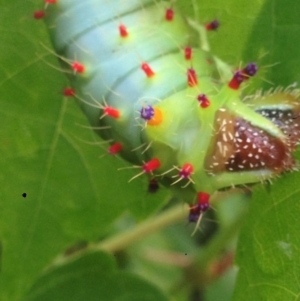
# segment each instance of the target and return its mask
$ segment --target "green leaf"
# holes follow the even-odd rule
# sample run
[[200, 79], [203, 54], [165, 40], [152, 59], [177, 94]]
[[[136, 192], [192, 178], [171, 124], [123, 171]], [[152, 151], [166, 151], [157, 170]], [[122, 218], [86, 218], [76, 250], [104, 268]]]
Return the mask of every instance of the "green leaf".
[[0, 299], [17, 301], [30, 286], [41, 270], [51, 262], [56, 255], [75, 242], [83, 240], [94, 240], [106, 234], [114, 221], [125, 212], [129, 212], [139, 220], [143, 219], [156, 211], [164, 204], [166, 193], [163, 189], [155, 195], [147, 194], [147, 181], [138, 179], [128, 185], [128, 180], [137, 172], [132, 170], [116, 171], [117, 168], [127, 166], [122, 160], [106, 155], [106, 146], [90, 145], [80, 140], [95, 142], [100, 140], [90, 130], [78, 125], [88, 126], [87, 121], [72, 99], [62, 98], [62, 90], [68, 82], [59, 69], [55, 55], [51, 51], [45, 26], [42, 20], [35, 20], [32, 15], [34, 10], [43, 8], [44, 2], [15, 0], [17, 1], [2, 1], [0, 16], [1, 39], [0, 54], [1, 58], [0, 75], [1, 80], [0, 85], [1, 104], [0, 117], [2, 124], [0, 131], [1, 142], [0, 173], [1, 182], [0, 199], [0, 237], [2, 244], [2, 266], [0, 282]]
[[300, 271], [300, 260], [298, 255], [298, 251], [300, 247], [299, 226], [299, 218], [300, 207], [299, 200], [300, 196], [299, 181], [299, 174], [292, 174], [284, 176], [280, 181], [280, 185], [275, 184], [270, 187], [257, 187], [253, 196], [248, 217], [240, 237], [237, 256], [237, 263], [240, 269], [237, 282], [234, 300], [296, 300], [299, 293], [299, 281], [297, 277]]
[[300, 80], [299, 66], [300, 60], [298, 46], [300, 42], [299, 29], [299, 3], [291, 0], [266, 0], [242, 1], [238, 2], [234, 0], [226, 1], [226, 8], [223, 0], [217, 0], [212, 3], [202, 0], [197, 3], [201, 22], [207, 22], [216, 18], [220, 21], [220, 27], [217, 32], [213, 32], [209, 35], [212, 52], [234, 67], [239, 66], [242, 62], [245, 63], [252, 61], [257, 62], [260, 70], [259, 75], [255, 79], [260, 87], [268, 88], [280, 85], [284, 87]]
[[259, 58], [261, 54], [266, 53], [261, 65], [266, 70], [265, 79], [273, 83], [276, 87], [277, 85], [286, 86], [297, 82], [299, 83], [300, 77], [299, 70], [300, 57], [297, 45], [300, 43], [299, 28], [300, 24], [298, 10], [299, 12], [300, 3], [290, 0], [286, 1], [282, 0], [269, 0], [264, 3], [255, 21], [247, 43], [245, 44], [244, 57]]
[[[250, 203], [250, 213], [245, 223], [244, 229], [241, 233], [237, 253], [237, 263], [240, 269], [233, 300], [295, 300], [299, 293], [299, 282], [297, 281], [300, 265], [296, 251], [300, 246], [299, 236], [297, 230], [300, 226], [298, 217], [300, 213], [299, 200], [300, 196], [299, 185], [299, 173], [284, 175], [272, 185], [262, 188], [257, 187]], [[274, 66], [266, 69], [265, 78], [272, 81], [275, 87], [279, 85], [286, 86], [299, 81], [299, 74], [300, 56], [296, 45], [300, 45], [300, 38], [298, 32], [300, 21], [296, 13], [300, 8], [300, 4], [290, 1], [277, 0], [265, 2], [253, 26], [251, 35], [244, 53], [244, 57], [254, 57], [267, 50], [269, 51], [264, 61], [269, 64], [279, 63]], [[265, 83], [264, 87], [271, 87]]]
[[[229, 64], [236, 68], [240, 66], [241, 62], [246, 63], [250, 60], [256, 61], [258, 64], [259, 56], [255, 55], [253, 57], [249, 56], [243, 56], [244, 51], [249, 48], [249, 42], [252, 32], [253, 26], [259, 16], [261, 9], [268, 0], [240, 1], [232, 0], [226, 1], [226, 5], [223, 0], [216, 0], [212, 2], [204, 0], [199, 0], [198, 3], [199, 18], [201, 22], [207, 23], [215, 19], [217, 19], [220, 23], [220, 27], [214, 32], [209, 32], [209, 39], [212, 53], [219, 57]], [[256, 48], [254, 44], [252, 48]]]
[[138, 301], [142, 300], [149, 301], [167, 301], [166, 297], [156, 288], [141, 278], [128, 272], [117, 272], [113, 258], [104, 253], [98, 252], [86, 255], [70, 263], [57, 268], [50, 271], [40, 278], [35, 284], [24, 301], [55, 301], [59, 300], [70, 301], [94, 301], [98, 300], [109, 301]]

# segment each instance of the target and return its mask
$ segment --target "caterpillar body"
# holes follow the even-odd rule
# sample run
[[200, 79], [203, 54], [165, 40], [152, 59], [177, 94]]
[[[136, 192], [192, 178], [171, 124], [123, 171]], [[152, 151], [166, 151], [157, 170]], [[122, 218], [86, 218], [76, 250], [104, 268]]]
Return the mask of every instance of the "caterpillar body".
[[127, 160], [140, 167], [140, 174], [147, 174], [152, 179], [178, 190], [191, 205], [190, 221], [194, 221], [197, 216], [208, 208], [210, 195], [220, 189], [264, 181], [295, 167], [295, 162], [292, 156], [300, 137], [298, 92], [292, 88], [254, 96], [243, 99], [241, 85], [257, 73], [257, 64], [251, 63], [238, 70], [234, 70], [209, 53], [205, 43], [207, 31], [215, 29], [219, 23], [215, 21], [207, 25], [197, 25], [204, 43], [198, 43], [197, 33], [188, 20], [182, 16], [174, 4], [167, 1], [139, 0], [58, 0], [46, 2], [45, 18], [55, 50], [71, 82], [72, 92], [91, 124], [103, 139], [112, 141], [109, 150], [111, 154], [119, 154]]

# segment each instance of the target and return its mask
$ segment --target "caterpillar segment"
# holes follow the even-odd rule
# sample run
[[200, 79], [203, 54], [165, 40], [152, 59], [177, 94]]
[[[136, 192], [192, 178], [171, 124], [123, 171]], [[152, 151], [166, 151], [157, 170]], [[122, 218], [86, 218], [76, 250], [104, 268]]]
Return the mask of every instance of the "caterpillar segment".
[[[156, 190], [159, 181], [172, 189], [190, 203], [190, 221], [196, 221], [209, 207], [210, 196], [219, 189], [264, 181], [284, 172], [295, 168], [295, 162], [292, 155], [299, 141], [300, 135], [298, 94], [294, 88], [244, 98], [241, 86], [257, 73], [258, 67], [253, 61], [239, 70], [234, 70], [205, 50], [206, 45], [199, 45], [198, 40], [203, 41], [207, 38], [195, 39], [195, 31], [174, 5], [167, 1], [139, 0], [90, 0], [86, 1], [58, 0], [46, 2], [44, 19], [47, 24], [53, 45], [70, 80], [71, 87], [76, 93], [68, 93], [75, 97], [94, 130], [104, 139], [113, 141], [107, 152], [111, 154], [118, 154], [140, 168], [140, 174], [150, 175], [149, 191]], [[199, 26], [203, 36], [219, 27], [219, 22], [215, 20], [210, 23]]]

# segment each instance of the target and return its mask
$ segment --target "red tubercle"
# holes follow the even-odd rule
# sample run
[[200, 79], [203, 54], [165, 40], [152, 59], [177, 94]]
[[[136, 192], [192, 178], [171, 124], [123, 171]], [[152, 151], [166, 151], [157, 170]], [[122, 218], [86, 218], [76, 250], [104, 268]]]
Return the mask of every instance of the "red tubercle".
[[233, 77], [230, 81], [228, 85], [228, 87], [234, 90], [238, 90], [240, 86], [240, 85], [243, 81], [244, 80], [240, 80], [238, 77], [234, 76]]
[[156, 170], [157, 169], [159, 169], [161, 165], [160, 160], [158, 158], [155, 158], [151, 159], [151, 160], [147, 162], [142, 166], [143, 172], [148, 173], [150, 173]]
[[197, 197], [197, 203], [189, 205], [189, 214], [188, 218], [190, 222], [195, 222], [199, 223], [201, 218], [202, 213], [208, 210], [210, 206], [209, 203], [210, 196], [208, 193], [204, 192], [198, 192]]
[[161, 164], [159, 159], [158, 158], [154, 158], [145, 163], [141, 166], [135, 166], [133, 167], [138, 167], [142, 169], [142, 171], [138, 174], [131, 178], [129, 181], [130, 182], [136, 178], [146, 173], [151, 173], [156, 170], [160, 168]]
[[116, 119], [120, 117], [120, 113], [119, 110], [116, 109], [112, 107], [106, 106], [108, 107], [105, 107], [103, 108], [104, 114], [111, 117]]
[[119, 33], [122, 38], [126, 38], [128, 36], [128, 32], [126, 26], [122, 24], [120, 25], [119, 26]]
[[174, 17], [174, 13], [173, 9], [169, 8], [167, 9], [166, 10], [165, 15], [165, 19], [168, 21], [172, 21]]
[[33, 16], [36, 20], [43, 19], [45, 15], [45, 11], [43, 10], [37, 10], [39, 11], [35, 11], [33, 14]]
[[198, 82], [196, 72], [193, 68], [189, 68], [187, 74], [187, 76], [188, 86], [192, 87], [196, 86]]
[[45, 0], [44, 2], [47, 4], [56, 4], [57, 2], [57, 0]]
[[200, 94], [197, 96], [197, 100], [198, 100], [200, 105], [202, 108], [206, 108], [210, 106], [210, 101], [205, 94]]
[[256, 63], [248, 63], [246, 67], [241, 70], [237, 70], [234, 74], [230, 82], [228, 83], [228, 87], [234, 90], [238, 90], [240, 86], [243, 82], [248, 80], [248, 79], [256, 74], [258, 69]]
[[210, 205], [209, 204], [210, 194], [209, 194], [205, 192], [198, 192], [197, 197], [197, 203], [199, 207], [200, 211], [203, 211], [201, 212], [208, 210]]
[[218, 20], [216, 19], [206, 24], [205, 27], [207, 31], [217, 30], [219, 28], [220, 24]]
[[190, 47], [185, 47], [184, 51], [185, 59], [187, 60], [191, 60], [192, 56], [192, 48]]
[[155, 74], [153, 70], [151, 68], [148, 63], [142, 63], [141, 68], [144, 72], [148, 78], [153, 77]]
[[84, 65], [77, 61], [74, 61], [71, 65], [71, 67], [75, 73], [82, 73], [86, 70], [85, 69]]
[[113, 144], [108, 148], [108, 153], [112, 155], [115, 155], [121, 151], [123, 147], [121, 143], [117, 142]]
[[208, 193], [204, 192], [199, 192], [197, 195], [198, 204], [200, 205], [207, 204], [209, 202], [210, 196]]
[[193, 165], [189, 163], [185, 163], [179, 171], [179, 177], [182, 178], [189, 178], [193, 172], [194, 170]]
[[67, 97], [73, 97], [75, 94], [75, 89], [70, 87], [67, 87], [63, 89], [63, 95]]

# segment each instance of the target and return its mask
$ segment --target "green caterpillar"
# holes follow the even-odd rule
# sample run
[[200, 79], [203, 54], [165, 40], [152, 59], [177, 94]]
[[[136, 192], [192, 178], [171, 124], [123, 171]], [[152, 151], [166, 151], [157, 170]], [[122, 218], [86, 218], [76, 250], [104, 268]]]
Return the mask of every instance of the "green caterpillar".
[[[292, 154], [295, 150], [300, 138], [300, 127], [297, 119], [300, 109], [297, 91], [291, 88], [264, 95], [258, 94], [243, 101], [240, 86], [257, 72], [257, 65], [251, 62], [243, 68], [235, 71], [206, 51], [206, 44], [198, 45], [196, 32], [175, 6], [168, 1], [138, 0], [88, 0], [84, 1], [66, 0], [46, 1], [46, 11], [36, 17], [44, 15], [54, 47], [69, 78], [73, 89], [65, 91], [67, 95], [74, 95], [91, 124], [103, 139], [112, 140], [109, 152], [120, 156], [140, 167], [140, 174], [146, 174], [181, 194], [184, 200], [191, 204], [190, 220], [195, 221], [201, 213], [209, 208], [209, 198], [217, 190], [233, 186], [260, 182], [294, 168], [295, 164]], [[207, 31], [217, 28], [218, 24], [216, 20], [206, 26], [198, 25], [198, 31], [205, 42]]]

